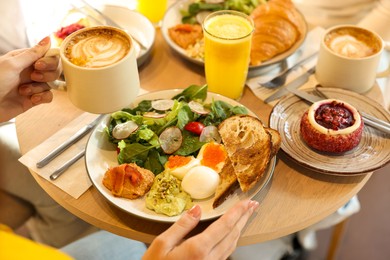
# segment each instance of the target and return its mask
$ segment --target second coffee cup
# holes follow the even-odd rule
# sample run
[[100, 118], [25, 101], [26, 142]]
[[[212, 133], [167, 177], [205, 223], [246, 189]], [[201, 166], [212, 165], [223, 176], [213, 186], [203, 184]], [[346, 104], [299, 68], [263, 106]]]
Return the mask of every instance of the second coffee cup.
[[66, 86], [69, 98], [74, 105], [84, 111], [97, 114], [114, 112], [128, 106], [137, 97], [140, 86], [135, 49], [131, 38], [125, 31], [109, 26], [98, 26], [79, 30], [66, 37], [59, 50], [59, 54], [61, 59]]
[[380, 73], [377, 72], [380, 60], [384, 47], [382, 39], [375, 33], [369, 30], [357, 26], [349, 25], [341, 25], [330, 28], [326, 31], [321, 42], [316, 71], [316, 77], [319, 84], [325, 87], [337, 87], [347, 89], [359, 93], [366, 92], [374, 86], [376, 78], [386, 76], [388, 71]]

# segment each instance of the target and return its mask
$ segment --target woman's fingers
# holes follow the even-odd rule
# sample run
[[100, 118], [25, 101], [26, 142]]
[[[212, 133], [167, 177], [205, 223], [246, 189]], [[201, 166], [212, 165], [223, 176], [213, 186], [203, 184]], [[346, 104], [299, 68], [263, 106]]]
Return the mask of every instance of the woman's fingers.
[[50, 88], [46, 83], [42, 83], [34, 82], [32, 83], [24, 84], [19, 87], [19, 95], [26, 97], [31, 102], [31, 106], [27, 103], [27, 107], [35, 106], [36, 105], [45, 103], [49, 103], [53, 100], [53, 95], [51, 91], [50, 92]]
[[58, 56], [43, 57], [38, 60], [34, 65], [34, 70], [31, 74], [31, 80], [39, 82], [45, 82], [52, 81], [56, 80], [59, 76], [61, 72], [61, 64], [59, 61], [59, 56], [57, 55]]
[[45, 37], [45, 38], [41, 40], [38, 44], [33, 47], [20, 52], [18, 52], [12, 53], [13, 58], [13, 62], [18, 65], [17, 66], [21, 68], [25, 68], [32, 65], [35, 61], [44, 56], [44, 55], [50, 47], [50, 37]]
[[38, 94], [43, 92], [46, 91], [50, 90], [50, 88], [46, 83], [32, 82], [33, 83], [28, 83], [24, 84], [19, 87], [19, 94], [23, 96], [30, 96], [34, 94]]
[[38, 82], [48, 82], [56, 80], [59, 76], [59, 73], [56, 71], [36, 71], [36, 70], [31, 73], [31, 80]]
[[180, 243], [183, 239], [199, 222], [201, 215], [201, 209], [199, 205], [195, 205], [194, 207], [189, 210], [177, 221], [167, 230], [162, 234], [159, 236], [164, 239], [168, 242], [168, 246], [172, 246], [173, 247]]
[[53, 95], [51, 91], [47, 91], [32, 95], [30, 99], [33, 106], [45, 103], [50, 103], [52, 101], [53, 97]]
[[212, 250], [225, 240], [228, 240], [227, 244], [231, 243], [230, 244], [233, 249], [236, 244], [231, 244], [235, 240], [236, 243], [239, 236], [241, 231], [254, 211], [258, 206], [258, 202], [249, 200], [245, 200], [237, 204], [227, 212], [223, 216], [208, 227], [205, 231], [198, 235], [203, 238], [199, 240], [204, 244], [202, 246], [210, 248]]
[[258, 207], [259, 203], [255, 201], [251, 201], [246, 205], [249, 207], [242, 216], [237, 220], [236, 224], [226, 236], [211, 250], [210, 255], [211, 259], [226, 259], [233, 253], [236, 248], [237, 243], [243, 229], [256, 208]]
[[37, 70], [43, 71], [52, 70], [57, 70], [59, 62], [60, 59], [58, 55], [54, 55], [56, 56], [45, 56], [41, 58], [35, 62], [34, 67]]
[[[152, 243], [149, 248], [144, 255], [142, 259], [169, 259], [168, 255], [170, 254], [172, 250], [181, 251], [177, 248], [180, 245], [184, 238], [199, 222], [201, 214], [201, 210], [199, 205], [195, 205], [194, 207], [189, 210], [177, 221], [168, 229], [157, 237]], [[191, 252], [185, 252], [188, 254]]]

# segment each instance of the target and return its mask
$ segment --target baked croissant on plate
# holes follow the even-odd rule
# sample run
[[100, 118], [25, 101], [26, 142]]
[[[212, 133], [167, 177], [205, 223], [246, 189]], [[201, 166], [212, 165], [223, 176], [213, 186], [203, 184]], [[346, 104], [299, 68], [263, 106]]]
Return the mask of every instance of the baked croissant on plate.
[[251, 61], [251, 65], [254, 66], [260, 65], [264, 61], [268, 60], [279, 54], [284, 52], [291, 48], [301, 37], [304, 37], [304, 32], [306, 25], [302, 16], [297, 10], [291, 0], [271, 0], [266, 4], [262, 4], [255, 8], [251, 14], [252, 19], [254, 20], [255, 28], [252, 40]]
[[122, 197], [130, 199], [135, 199], [142, 196], [149, 191], [153, 183], [154, 179], [154, 175], [151, 171], [142, 168], [133, 163], [129, 164], [124, 164], [110, 168], [106, 172], [103, 178], [103, 184], [106, 188], [110, 190], [113, 195], [117, 197]]

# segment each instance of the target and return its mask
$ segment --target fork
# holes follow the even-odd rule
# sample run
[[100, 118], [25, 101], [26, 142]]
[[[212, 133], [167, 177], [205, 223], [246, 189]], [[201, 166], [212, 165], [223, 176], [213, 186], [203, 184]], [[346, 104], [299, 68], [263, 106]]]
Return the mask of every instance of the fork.
[[260, 83], [260, 86], [263, 87], [271, 89], [279, 87], [285, 84], [288, 74], [294, 70], [299, 67], [304, 63], [316, 55], [317, 55], [317, 52], [314, 52], [314, 53], [305, 58], [298, 62], [293, 66], [289, 68], [284, 70], [281, 72], [275, 77], [269, 81], [264, 83]]

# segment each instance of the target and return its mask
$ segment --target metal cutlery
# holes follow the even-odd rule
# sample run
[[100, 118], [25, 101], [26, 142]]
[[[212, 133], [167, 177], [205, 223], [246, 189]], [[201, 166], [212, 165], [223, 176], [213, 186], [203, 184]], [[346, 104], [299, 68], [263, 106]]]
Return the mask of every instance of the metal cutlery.
[[55, 180], [63, 174], [68, 168], [85, 155], [85, 150], [84, 150], [80, 152], [72, 158], [59, 168], [53, 172], [50, 176], [51, 181], [52, 180]]
[[38, 162], [37, 161], [36, 166], [37, 168], [41, 168], [48, 164], [50, 162], [60, 154], [87, 134], [96, 126], [105, 115], [101, 114], [103, 115], [98, 116], [95, 120], [82, 128], [73, 135], [66, 141], [52, 151], [43, 158]]
[[281, 86], [285, 84], [287, 77], [289, 74], [289, 73], [293, 71], [312, 58], [317, 55], [318, 52], [316, 52], [303, 59], [298, 62], [293, 66], [284, 70], [281, 72], [275, 77], [269, 81], [264, 83], [260, 83], [261, 88], [262, 87], [269, 88], [276, 88]]
[[[95, 12], [100, 16], [106, 21], [107, 25], [115, 27], [122, 29], [128, 33], [130, 33], [128, 31], [113, 20], [96, 8], [91, 5], [87, 2], [83, 0], [80, 1], [86, 6]], [[148, 48], [143, 42], [133, 35], [130, 36], [134, 39], [135, 43], [136, 42], [140, 45], [141, 49], [147, 50]], [[85, 11], [80, 8], [76, 8], [85, 15], [93, 19], [97, 22], [100, 23], [97, 19], [89, 14]]]
[[289, 93], [290, 92], [286, 89], [289, 88], [295, 88], [295, 89], [301, 86], [308, 81], [309, 77], [315, 72], [315, 67], [313, 67], [292, 81], [282, 87], [276, 92], [264, 100], [265, 103], [268, 103], [280, 98], [285, 95]]
[[[366, 113], [359, 111], [361, 113], [364, 123], [372, 127], [385, 133], [390, 134], [390, 123], [386, 122]], [[322, 96], [322, 97], [314, 95], [290, 86], [289, 87], [288, 85], [287, 90], [299, 97], [311, 103], [313, 103], [328, 98], [325, 94], [321, 92], [316, 88], [317, 93], [320, 92]]]

